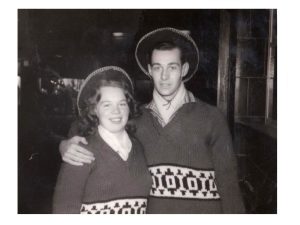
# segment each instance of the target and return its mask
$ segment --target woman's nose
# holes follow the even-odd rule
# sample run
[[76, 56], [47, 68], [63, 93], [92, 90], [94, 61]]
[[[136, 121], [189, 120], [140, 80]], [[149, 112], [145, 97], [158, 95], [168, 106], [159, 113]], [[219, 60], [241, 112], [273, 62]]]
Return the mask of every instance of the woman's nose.
[[120, 112], [120, 110], [119, 106], [114, 106], [112, 112], [112, 113], [117, 114], [121, 113]]

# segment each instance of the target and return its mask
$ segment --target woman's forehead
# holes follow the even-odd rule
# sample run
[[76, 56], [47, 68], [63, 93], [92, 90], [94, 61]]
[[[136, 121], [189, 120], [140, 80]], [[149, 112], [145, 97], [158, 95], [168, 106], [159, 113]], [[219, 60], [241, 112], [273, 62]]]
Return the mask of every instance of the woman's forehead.
[[108, 99], [121, 99], [125, 98], [125, 96], [124, 89], [119, 87], [108, 86], [104, 86], [100, 88], [101, 100]]

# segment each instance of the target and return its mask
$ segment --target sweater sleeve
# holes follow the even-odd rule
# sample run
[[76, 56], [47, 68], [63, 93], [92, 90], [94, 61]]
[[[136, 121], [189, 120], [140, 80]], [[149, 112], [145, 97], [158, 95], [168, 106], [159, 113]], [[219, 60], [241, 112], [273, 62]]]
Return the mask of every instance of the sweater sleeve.
[[223, 213], [231, 214], [232, 213], [245, 213], [244, 205], [241, 194], [238, 180], [237, 165], [237, 160], [233, 150], [232, 142], [230, 132], [226, 121], [223, 115], [217, 109], [213, 115], [212, 126], [212, 135], [210, 144], [211, 146], [216, 176], [216, 183], [219, 193], [221, 197]]
[[80, 121], [77, 119], [71, 123], [71, 126], [68, 133], [68, 138], [71, 138], [75, 136], [80, 136]]
[[80, 213], [80, 209], [82, 202], [82, 197], [84, 193], [85, 185], [92, 167], [93, 166], [89, 164], [85, 164], [82, 166], [74, 166], [67, 163], [62, 163], [58, 176], [54, 194], [53, 201], [53, 213], [60, 213], [67, 214], [76, 213]]

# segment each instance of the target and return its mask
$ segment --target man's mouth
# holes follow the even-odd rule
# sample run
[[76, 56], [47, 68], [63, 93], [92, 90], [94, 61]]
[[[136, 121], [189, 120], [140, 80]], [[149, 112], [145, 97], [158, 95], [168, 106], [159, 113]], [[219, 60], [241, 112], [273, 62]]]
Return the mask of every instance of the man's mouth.
[[162, 88], [166, 88], [170, 86], [170, 84], [166, 83], [161, 83], [160, 85]]

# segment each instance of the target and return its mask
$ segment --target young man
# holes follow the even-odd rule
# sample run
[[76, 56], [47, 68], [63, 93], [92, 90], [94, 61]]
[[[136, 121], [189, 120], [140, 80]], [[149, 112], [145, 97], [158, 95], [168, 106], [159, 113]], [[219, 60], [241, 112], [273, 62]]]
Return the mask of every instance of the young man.
[[[231, 138], [226, 122], [222, 114], [216, 108], [196, 99], [193, 94], [185, 89], [184, 83], [192, 77], [197, 70], [199, 59], [198, 48], [191, 37], [173, 28], [161, 28], [146, 34], [137, 45], [135, 54], [137, 62], [143, 72], [154, 81], [153, 99], [149, 104], [142, 108], [143, 115], [136, 120], [136, 136], [144, 146], [145, 154], [153, 183], [148, 202], [147, 213], [244, 213], [244, 207], [238, 183], [236, 160], [232, 147]], [[77, 165], [90, 162], [93, 158], [89, 152], [77, 145], [78, 142], [86, 142], [83, 137], [75, 137], [61, 142], [60, 149], [64, 161]]]

